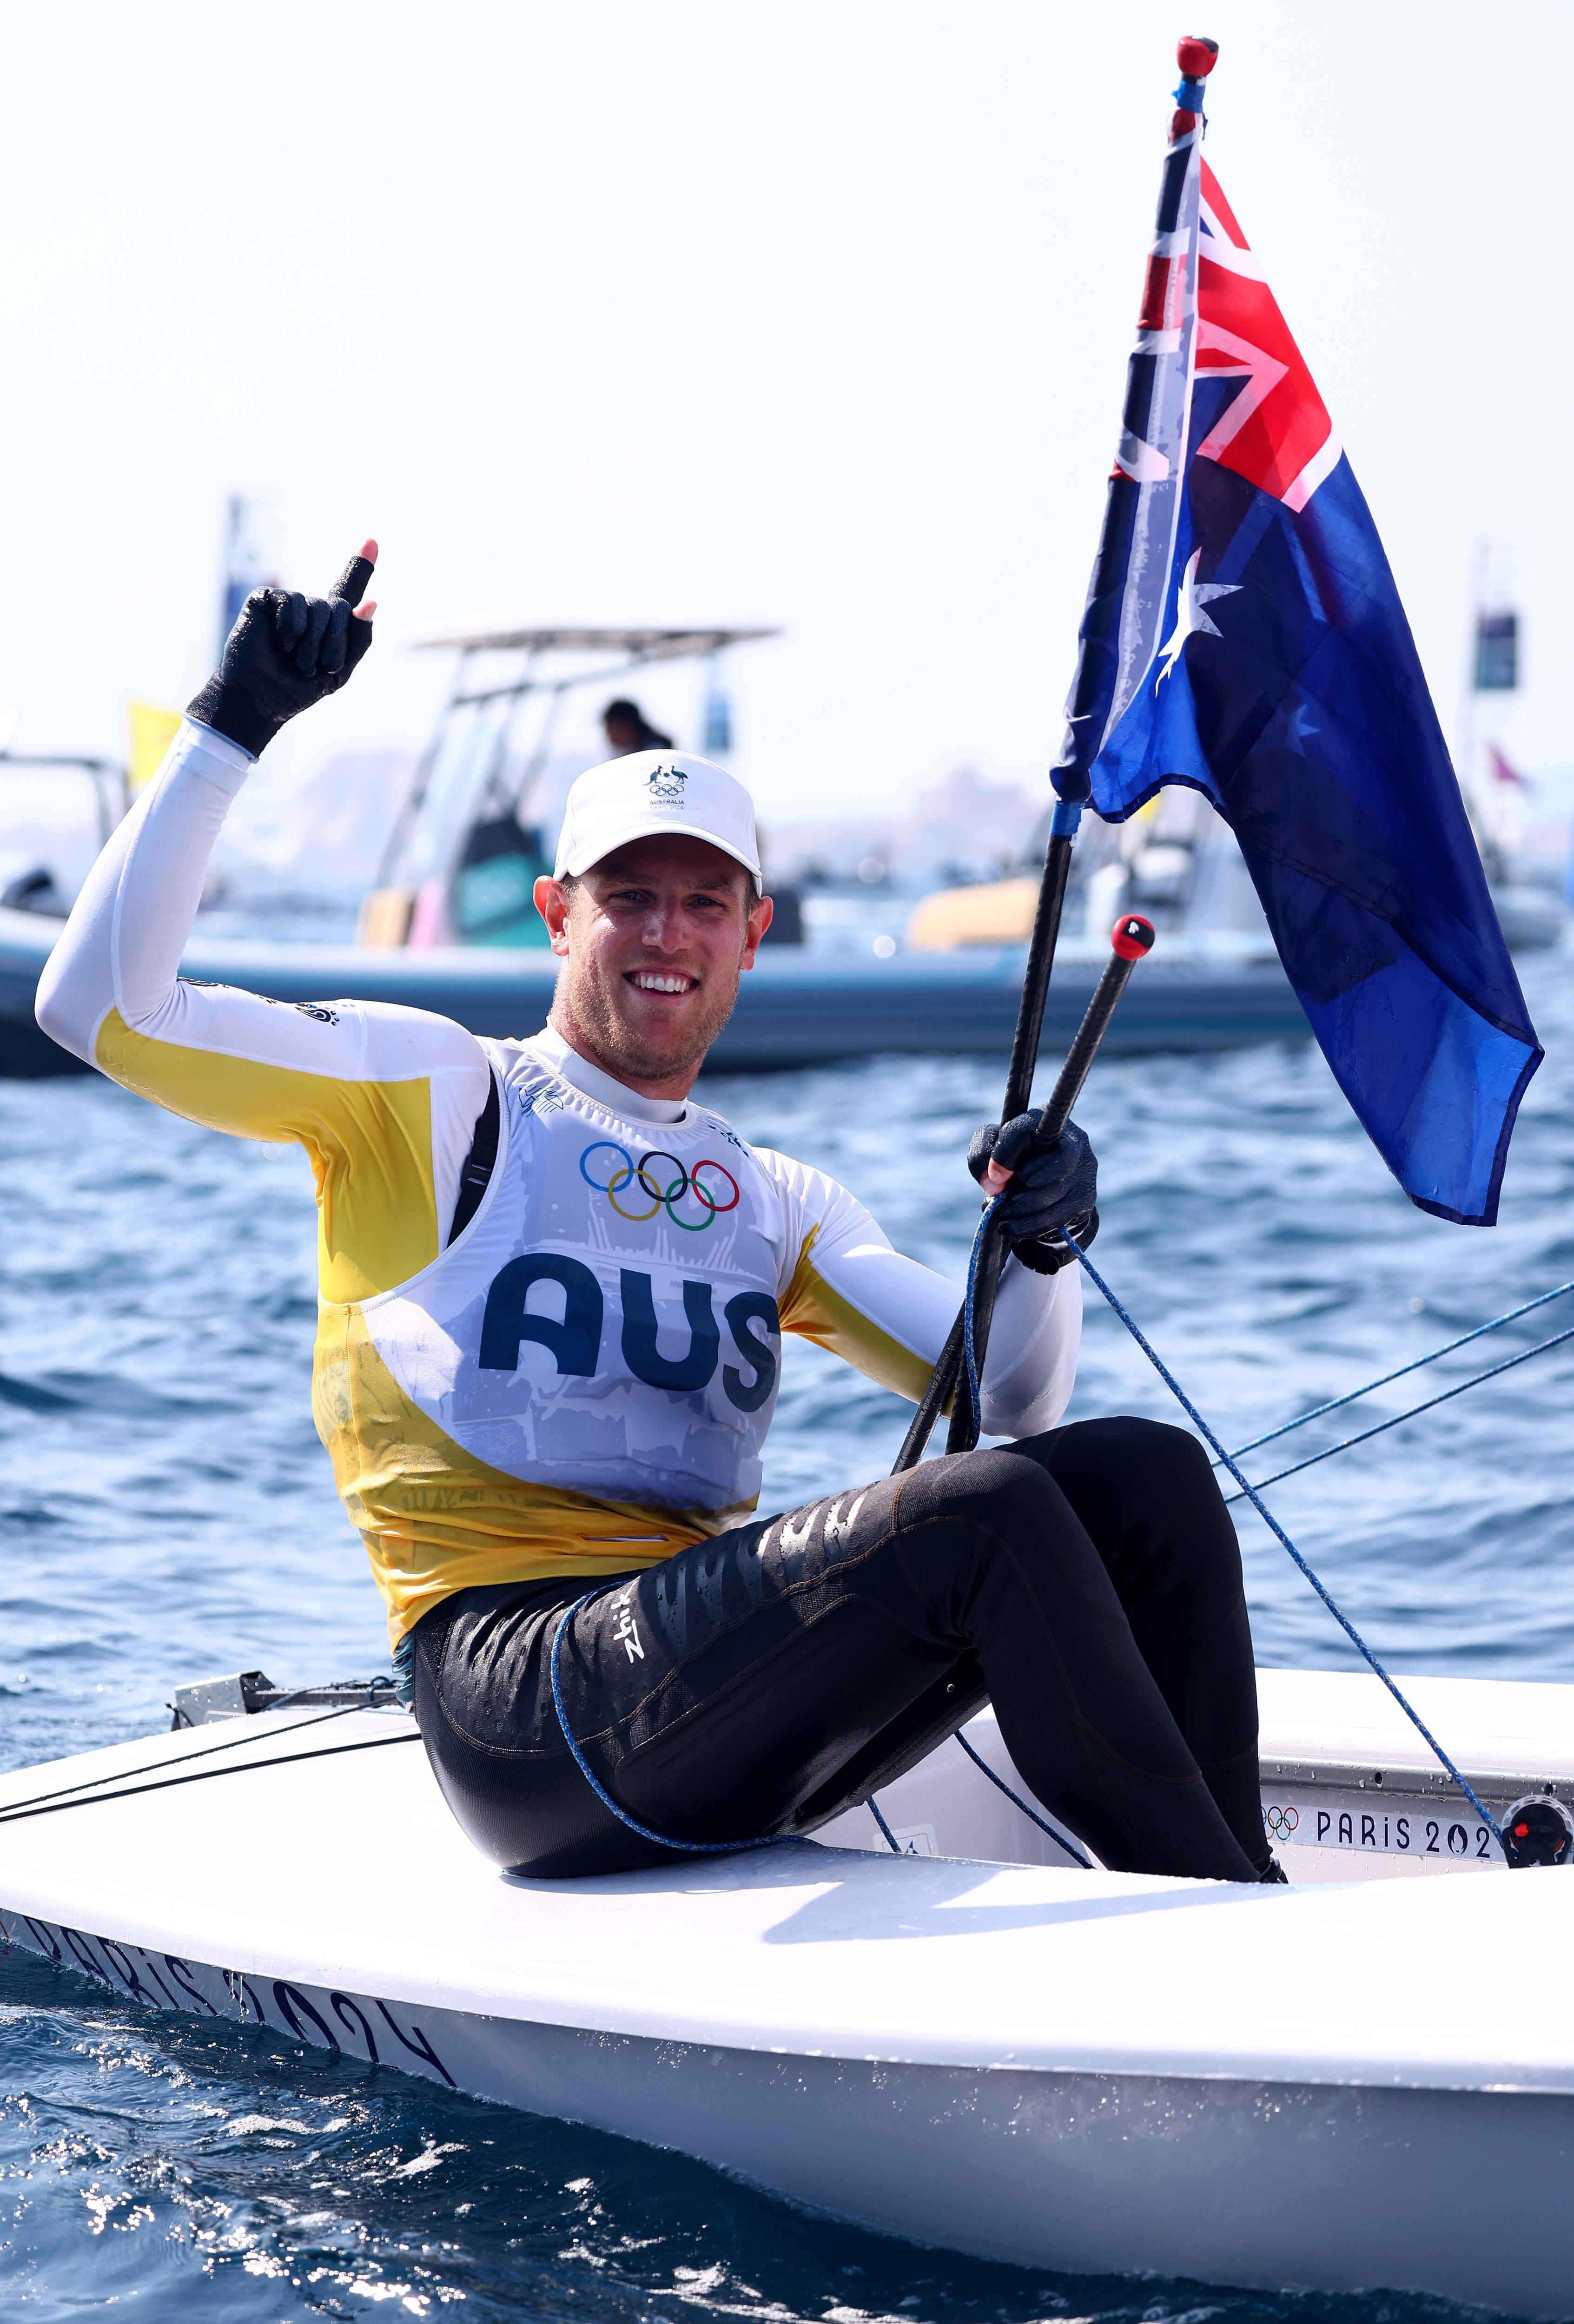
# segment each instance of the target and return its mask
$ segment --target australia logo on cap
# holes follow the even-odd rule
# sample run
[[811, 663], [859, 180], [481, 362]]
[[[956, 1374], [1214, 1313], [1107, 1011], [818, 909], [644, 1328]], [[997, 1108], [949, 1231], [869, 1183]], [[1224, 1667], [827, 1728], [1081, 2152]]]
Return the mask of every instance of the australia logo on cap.
[[688, 776], [675, 766], [658, 766], [652, 770], [648, 779], [648, 789], [652, 800], [680, 805], [683, 803]]

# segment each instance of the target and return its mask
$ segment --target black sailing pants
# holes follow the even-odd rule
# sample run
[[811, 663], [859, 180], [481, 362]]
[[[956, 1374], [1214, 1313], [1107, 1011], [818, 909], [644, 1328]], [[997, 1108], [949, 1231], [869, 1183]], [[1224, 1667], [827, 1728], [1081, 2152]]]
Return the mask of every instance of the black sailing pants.
[[[1014, 1445], [949, 1457], [768, 1520], [754, 1520], [604, 1586], [571, 1622], [560, 1661], [564, 1705], [575, 1738], [610, 1796], [647, 1828], [678, 1840], [742, 1842], [769, 1833], [805, 1833], [894, 1778], [992, 1701], [1008, 1751], [1037, 1798], [1115, 1869], [1250, 1880], [1268, 1861], [1258, 1790], [1255, 1674], [1236, 1537], [1199, 1444], [1181, 1431], [1132, 1417], [1083, 1422]], [[573, 1761], [551, 1702], [550, 1649], [560, 1613], [591, 1584], [557, 1579], [468, 1589], [440, 1603], [415, 1629], [415, 1710], [437, 1779], [461, 1827], [495, 1862], [533, 1877], [582, 1876], [676, 1860], [624, 1827], [595, 1796]]]

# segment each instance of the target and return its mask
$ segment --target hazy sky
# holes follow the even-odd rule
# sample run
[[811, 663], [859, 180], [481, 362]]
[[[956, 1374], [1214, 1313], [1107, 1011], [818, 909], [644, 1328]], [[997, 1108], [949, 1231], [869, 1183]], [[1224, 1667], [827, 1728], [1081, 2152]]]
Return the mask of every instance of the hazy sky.
[[[378, 647], [347, 693], [292, 730], [280, 755], [420, 742], [447, 668], [397, 650], [401, 632], [498, 609], [671, 611], [782, 622], [785, 638], [736, 658], [739, 763], [769, 817], [889, 809], [962, 761], [994, 779], [1038, 780], [1055, 752], [1115, 429], [1185, 16], [1141, 0], [1091, 10], [1040, 0], [673, 0], [217, 6], [5, 5], [0, 695], [19, 704], [16, 745], [122, 752], [127, 697], [183, 701], [210, 666], [225, 495], [263, 494], [272, 561], [294, 583], [320, 588], [366, 530], [384, 543]], [[1561, 678], [1574, 602], [1561, 383], [1569, 369], [1567, 182], [1574, 21], [1566, 0], [1518, 0], [1513, 8], [1232, 5], [1201, 12], [1219, 44], [1208, 152], [1325, 396], [1385, 540], [1447, 725], [1458, 702], [1470, 539], [1486, 529], [1520, 541], [1529, 682], [1508, 738], [1533, 769], [1573, 760]], [[693, 741], [699, 681], [685, 670], [643, 691]]]

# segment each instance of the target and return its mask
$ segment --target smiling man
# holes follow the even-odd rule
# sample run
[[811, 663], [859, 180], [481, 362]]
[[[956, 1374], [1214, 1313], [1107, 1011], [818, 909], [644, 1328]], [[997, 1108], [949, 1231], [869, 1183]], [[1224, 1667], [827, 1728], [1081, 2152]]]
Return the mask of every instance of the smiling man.
[[[39, 1020], [55, 1038], [128, 1087], [214, 1129], [303, 1146], [318, 1186], [319, 1310], [312, 1406], [347, 1512], [362, 1536], [437, 1780], [463, 1828], [500, 1865], [542, 1877], [614, 1870], [814, 1828], [879, 1788], [990, 1701], [1025, 1781], [1111, 1867], [1248, 1880], [1272, 1876], [1258, 1802], [1254, 1668], [1235, 1536], [1199, 1445], [1180, 1432], [1130, 1419], [1057, 1427], [1072, 1385], [1080, 1321], [1079, 1277], [1064, 1239], [1094, 1231], [1095, 1164], [1080, 1130], [1013, 1179], [993, 1160], [994, 1126], [974, 1139], [975, 1174], [1009, 1186], [1006, 1261], [982, 1387], [984, 1426], [1008, 1443], [866, 1482], [768, 1519], [755, 1515], [786, 1333], [809, 1338], [908, 1398], [919, 1396], [956, 1310], [957, 1288], [895, 1251], [856, 1198], [825, 1174], [749, 1142], [690, 1093], [769, 923], [749, 796], [723, 769], [671, 751], [635, 752], [583, 774], [570, 794], [553, 875], [535, 891], [561, 967], [549, 1027], [528, 1039], [485, 1042], [442, 1017], [363, 1001], [291, 1008], [177, 973], [226, 808], [283, 721], [345, 683], [370, 641], [370, 541], [326, 600], [255, 592], [160, 771], [96, 863], [39, 989]], [[1030, 1118], [997, 1135], [1009, 1154]]]
[[653, 751], [622, 756], [579, 777], [569, 796], [553, 878], [537, 881], [535, 898], [559, 957], [573, 965], [560, 982], [550, 1021], [569, 1046], [651, 1098], [686, 1098], [704, 1057], [733, 1010], [741, 973], [749, 969], [772, 918], [772, 903], [759, 892], [759, 865], [748, 794], [725, 771], [700, 758]]

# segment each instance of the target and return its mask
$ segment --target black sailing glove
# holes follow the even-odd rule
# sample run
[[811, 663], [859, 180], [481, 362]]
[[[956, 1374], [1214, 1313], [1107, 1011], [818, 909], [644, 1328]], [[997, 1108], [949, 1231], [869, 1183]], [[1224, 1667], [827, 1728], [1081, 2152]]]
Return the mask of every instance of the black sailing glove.
[[1029, 1153], [1044, 1110], [1032, 1109], [1003, 1126], [986, 1122], [975, 1132], [967, 1156], [969, 1171], [980, 1184], [991, 1159], [1014, 1174], [1003, 1194], [999, 1216], [1011, 1251], [1034, 1272], [1052, 1275], [1072, 1259], [1068, 1237], [1086, 1250], [1097, 1231], [1097, 1162], [1087, 1136], [1074, 1121], [1069, 1121], [1057, 1143], [1044, 1153]]
[[255, 758], [291, 717], [343, 687], [371, 644], [372, 622], [351, 617], [365, 594], [375, 561], [359, 554], [352, 558], [328, 597], [315, 598], [269, 587], [255, 589], [247, 596], [224, 649], [219, 669], [188, 706], [188, 715], [220, 733]]

